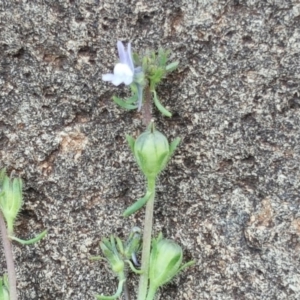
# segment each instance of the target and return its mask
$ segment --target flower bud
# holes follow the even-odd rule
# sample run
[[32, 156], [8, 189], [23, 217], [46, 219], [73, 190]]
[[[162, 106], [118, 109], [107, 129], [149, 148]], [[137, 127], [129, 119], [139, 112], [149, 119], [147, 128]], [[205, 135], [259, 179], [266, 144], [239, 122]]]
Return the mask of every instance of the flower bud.
[[125, 244], [124, 251], [124, 255], [126, 259], [131, 259], [132, 257], [136, 258], [135, 255], [136, 252], [140, 249], [141, 243], [141, 229], [137, 227], [133, 227], [129, 236]]
[[0, 196], [0, 208], [4, 217], [6, 221], [9, 235], [13, 235], [13, 228], [15, 220], [21, 208], [22, 204], [22, 180], [19, 178], [10, 179], [5, 173], [4, 169], [1, 173]]
[[138, 164], [145, 176], [149, 179], [153, 179], [163, 170], [167, 163], [169, 159], [170, 155], [170, 149], [169, 144], [167, 138], [163, 134], [153, 128], [155, 127], [151, 123], [148, 130], [140, 135], [136, 140], [134, 146], [134, 154]]
[[109, 239], [104, 239], [100, 244], [102, 251], [106, 258], [109, 262], [114, 273], [119, 274], [123, 273], [124, 269], [124, 262], [121, 257], [117, 250], [115, 242], [115, 239], [112, 235], [109, 241]]
[[173, 241], [166, 239], [159, 238], [153, 241], [152, 249], [150, 259], [150, 268], [149, 273], [150, 285], [152, 289], [156, 289], [161, 286], [170, 281], [181, 269], [181, 265], [183, 256], [183, 252], [181, 247]]

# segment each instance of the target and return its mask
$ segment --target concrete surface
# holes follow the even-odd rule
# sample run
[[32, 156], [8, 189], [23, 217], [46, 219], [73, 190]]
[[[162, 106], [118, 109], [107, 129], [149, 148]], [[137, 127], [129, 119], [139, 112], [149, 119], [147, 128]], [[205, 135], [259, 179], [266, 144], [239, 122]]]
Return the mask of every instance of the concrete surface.
[[[136, 136], [144, 130], [140, 114], [119, 109], [110, 101], [113, 94], [124, 96], [127, 90], [101, 81], [101, 74], [110, 72], [117, 59], [116, 41], [132, 42], [133, 49], [138, 52], [162, 46], [173, 51], [172, 58], [180, 60], [180, 67], [157, 89], [161, 100], [174, 115], [171, 119], [163, 117], [154, 109], [157, 127], [171, 139], [179, 135], [183, 141], [172, 161], [160, 177], [155, 208], [155, 235], [160, 231], [183, 246], [186, 260], [194, 258], [198, 263], [163, 288], [157, 298], [162, 300], [187, 299], [269, 299], [300, 299], [300, 214], [299, 210], [300, 114], [300, 2], [296, 0], [178, 0], [174, 1], [110, 0], [0, 0], [0, 167], [6, 167], [25, 179], [24, 209], [20, 215], [16, 232], [21, 238], [28, 238], [48, 227], [48, 238], [33, 246], [14, 245], [20, 299], [93, 299], [96, 293], [113, 294], [118, 283], [104, 262], [90, 262], [89, 256], [100, 254], [99, 241], [111, 233], [126, 235], [133, 226], [143, 224], [143, 211], [128, 219], [121, 218], [122, 211], [144, 193], [144, 180], [125, 142], [125, 132]], [[136, 279], [130, 276], [130, 290], [135, 287]], [[1, 271], [5, 267], [1, 251]]]

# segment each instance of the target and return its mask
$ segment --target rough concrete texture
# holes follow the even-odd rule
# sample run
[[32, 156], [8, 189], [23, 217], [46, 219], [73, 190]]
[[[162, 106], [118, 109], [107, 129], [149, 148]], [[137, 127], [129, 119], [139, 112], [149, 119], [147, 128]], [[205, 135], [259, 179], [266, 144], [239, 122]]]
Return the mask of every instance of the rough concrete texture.
[[[117, 59], [116, 40], [131, 41], [136, 52], [163, 47], [172, 50], [172, 58], [180, 60], [180, 68], [159, 86], [158, 93], [162, 102], [173, 114], [172, 118], [164, 118], [154, 109], [157, 128], [171, 138], [182, 136], [182, 143], [168, 167], [160, 176], [155, 211], [155, 235], [160, 231], [184, 246], [185, 260], [194, 259], [198, 263], [161, 289], [157, 299], [273, 299], [300, 299], [300, 214], [299, 210], [300, 112], [300, 4], [298, 0], [151, 0], [71, 0], [0, 0], [0, 165], [25, 179], [24, 208], [17, 223], [16, 234], [24, 239], [30, 237], [46, 228], [50, 229], [47, 238], [34, 246], [14, 245], [20, 299], [93, 299], [96, 293], [110, 294], [115, 291], [117, 281], [104, 262], [91, 262], [88, 256], [100, 254], [99, 241], [111, 233], [126, 236], [132, 226], [143, 224], [143, 211], [127, 219], [121, 217], [123, 210], [144, 193], [144, 180], [135, 163], [124, 138], [125, 132], [136, 136], [144, 130], [140, 114], [119, 109], [110, 101], [113, 94], [124, 96], [128, 89], [101, 82], [101, 74], [110, 72]], [[130, 289], [136, 288], [136, 277], [130, 276]], [[4, 273], [5, 264], [1, 250], [1, 268]]]

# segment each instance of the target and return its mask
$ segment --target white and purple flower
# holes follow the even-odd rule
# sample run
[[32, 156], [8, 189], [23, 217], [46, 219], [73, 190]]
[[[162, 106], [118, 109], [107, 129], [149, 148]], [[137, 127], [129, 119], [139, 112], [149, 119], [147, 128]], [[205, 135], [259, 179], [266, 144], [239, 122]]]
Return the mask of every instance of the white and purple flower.
[[115, 65], [114, 69], [113, 74], [111, 73], [102, 75], [102, 80], [111, 82], [115, 85], [117, 86], [124, 82], [125, 85], [129, 85], [133, 82], [134, 78], [134, 74], [135, 72], [131, 51], [131, 43], [128, 43], [127, 48], [127, 52], [122, 42], [118, 41], [117, 44], [119, 59], [120, 62]]
[[127, 48], [127, 52], [122, 42], [118, 41], [117, 44], [119, 58], [119, 62], [115, 65], [113, 73], [103, 74], [101, 80], [110, 82], [117, 86], [123, 83], [126, 85], [135, 84], [137, 88], [137, 106], [139, 112], [142, 106], [143, 98], [143, 81], [144, 75], [141, 67], [134, 67], [131, 50], [131, 43], [128, 43]]

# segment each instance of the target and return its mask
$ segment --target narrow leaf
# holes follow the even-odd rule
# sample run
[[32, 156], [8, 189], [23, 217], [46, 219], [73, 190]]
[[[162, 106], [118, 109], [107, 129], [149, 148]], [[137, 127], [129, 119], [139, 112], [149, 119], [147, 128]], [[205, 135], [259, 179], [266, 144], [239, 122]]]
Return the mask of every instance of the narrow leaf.
[[136, 101], [137, 101], [137, 97], [133, 98], [129, 98], [127, 101], [122, 99], [115, 96], [112, 97], [113, 101], [121, 107], [129, 110], [132, 110], [137, 108], [137, 105], [131, 104]]
[[178, 136], [176, 139], [175, 137], [175, 140], [171, 142], [170, 147], [170, 151], [169, 156], [171, 157], [174, 153], [181, 140]]
[[132, 152], [134, 153], [134, 149], [135, 141], [133, 137], [127, 134], [126, 135], [126, 139]]
[[117, 245], [119, 250], [119, 254], [120, 252], [123, 256], [124, 252], [124, 247], [122, 242], [119, 237], [116, 237]]
[[127, 208], [123, 214], [124, 217], [127, 217], [134, 213], [145, 205], [150, 198], [152, 194], [151, 192], [147, 191], [146, 195], [142, 198], [138, 199], [134, 204]]
[[123, 289], [123, 285], [125, 281], [125, 279], [120, 281], [119, 280], [118, 288], [115, 294], [111, 296], [97, 295], [96, 296], [97, 299], [100, 300], [113, 300], [119, 298], [121, 294]]
[[166, 70], [167, 72], [171, 72], [175, 70], [175, 68], [176, 70], [179, 64], [179, 62], [177, 61], [172, 63], [171, 63], [166, 66]]
[[159, 100], [158, 101], [157, 95], [155, 90], [151, 91], [153, 92], [154, 98], [154, 102], [159, 111], [164, 115], [168, 117], [170, 117], [173, 115], [164, 107], [163, 107]]
[[34, 238], [29, 240], [23, 240], [13, 236], [10, 236], [8, 237], [15, 241], [16, 241], [23, 245], [28, 245], [33, 244], [39, 241], [47, 234], [47, 230], [45, 230]]

